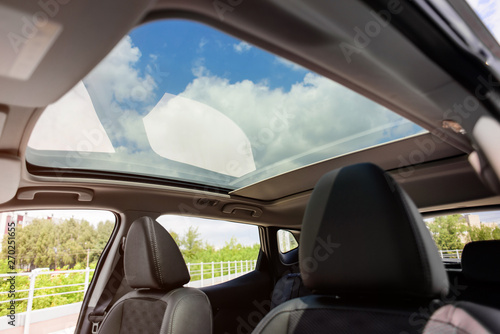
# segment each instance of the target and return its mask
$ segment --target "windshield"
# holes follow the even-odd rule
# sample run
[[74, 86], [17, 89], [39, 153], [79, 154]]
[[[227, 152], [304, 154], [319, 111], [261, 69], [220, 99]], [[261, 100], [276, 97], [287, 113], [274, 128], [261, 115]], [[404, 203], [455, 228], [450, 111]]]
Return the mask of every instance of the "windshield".
[[422, 128], [368, 99], [325, 77], [206, 26], [188, 21], [169, 20], [156, 22], [138, 27], [122, 40], [115, 48], [89, 75], [65, 96], [45, 110], [31, 135], [26, 156], [28, 163], [61, 171], [78, 170], [96, 170], [158, 177], [220, 187], [232, 190], [323, 160], [425, 132]]

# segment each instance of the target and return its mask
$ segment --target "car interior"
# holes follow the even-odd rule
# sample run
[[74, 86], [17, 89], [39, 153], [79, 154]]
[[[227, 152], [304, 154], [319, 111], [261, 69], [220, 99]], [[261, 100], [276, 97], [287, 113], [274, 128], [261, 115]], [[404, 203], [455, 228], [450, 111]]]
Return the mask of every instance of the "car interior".
[[[32, 210], [105, 210], [113, 213], [117, 223], [100, 257], [80, 311], [75, 333], [327, 333], [500, 333], [500, 240], [467, 242], [459, 261], [444, 260], [425, 223], [435, 216], [500, 210], [500, 44], [466, 0], [369, 0], [332, 1], [316, 0], [155, 0], [51, 0], [27, 1], [1, 0], [0, 7], [1, 50], [0, 73], [0, 212]], [[197, 288], [188, 286], [191, 278], [178, 244], [158, 220], [166, 214], [256, 226], [260, 250], [254, 270], [226, 282]], [[282, 251], [279, 237], [284, 230], [295, 245]], [[262, 67], [256, 59], [267, 59]]]

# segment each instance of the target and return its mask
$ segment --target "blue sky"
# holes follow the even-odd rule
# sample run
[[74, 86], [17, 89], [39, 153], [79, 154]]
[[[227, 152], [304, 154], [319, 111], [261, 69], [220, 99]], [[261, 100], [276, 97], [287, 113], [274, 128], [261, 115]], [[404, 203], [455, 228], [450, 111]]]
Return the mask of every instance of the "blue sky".
[[500, 1], [496, 0], [466, 0], [469, 4], [475, 11], [496, 39], [498, 41], [500, 41]]
[[[280, 88], [288, 91], [293, 83], [302, 81], [306, 70], [281, 61], [275, 56], [204, 25], [180, 20], [170, 20], [147, 24], [133, 30], [130, 34], [134, 45], [140, 49], [143, 55], [150, 55], [141, 58], [137, 65], [138, 69], [150, 66], [158, 86], [158, 91], [177, 95], [184, 91], [188, 84], [196, 78], [192, 69], [202, 66], [217, 76], [229, 79], [230, 83], [246, 80], [257, 82], [266, 81], [271, 89]], [[294, 67], [292, 71], [283, 71], [283, 67]]]
[[[126, 155], [128, 163], [138, 160], [143, 163], [149, 154], [150, 165], [154, 163], [154, 152], [164, 158], [193, 165], [223, 174], [239, 177], [257, 169], [259, 177], [249, 179], [241, 186], [318, 161], [421, 132], [422, 129], [388, 110], [332, 81], [285, 60], [204, 25], [188, 21], [168, 20], [150, 23], [137, 28], [122, 40], [116, 47], [84, 80], [94, 106], [116, 151]], [[227, 119], [244, 134], [238, 138], [227, 137], [228, 127], [221, 122], [203, 126], [202, 117], [195, 117], [192, 109], [200, 109], [199, 116], [206, 116], [209, 109]], [[243, 166], [244, 174], [231, 174], [226, 170], [209, 168], [214, 165], [209, 156], [217, 156], [223, 161], [252, 160], [250, 164]], [[199, 142], [210, 143], [214, 154], [207, 154], [207, 161], [189, 162], [189, 156], [198, 156]], [[193, 101], [192, 108], [178, 108], [174, 112], [171, 105], [178, 105], [179, 98]], [[175, 145], [183, 146], [187, 157], [180, 157], [169, 148]], [[181, 133], [174, 141], [166, 135], [180, 129]], [[220, 148], [220, 142], [232, 142], [233, 148]], [[198, 129], [191, 137], [182, 138], [182, 134], [189, 132]], [[228, 152], [223, 158], [216, 154], [216, 150]], [[249, 153], [241, 148], [249, 146]], [[146, 125], [146, 115], [151, 120]], [[139, 126], [145, 121], [145, 129]], [[237, 155], [246, 155], [243, 160]]]
[[[48, 108], [39, 121], [51, 129], [35, 128], [30, 146], [41, 150], [43, 141], [62, 144], [48, 149], [66, 151], [80, 143], [77, 134], [97, 129], [108, 141], [91, 152], [107, 152], [108, 156], [94, 160], [83, 157], [78, 167], [137, 173], [210, 184], [233, 190], [303, 166], [333, 157], [423, 132], [423, 129], [368, 99], [326, 78], [209, 27], [190, 21], [167, 20], [149, 23], [132, 30], [83, 81], [86, 87], [74, 87], [88, 90], [73, 94], [79, 101], [66, 98]], [[89, 95], [88, 103], [102, 124], [87, 124], [90, 117], [83, 117], [70, 128], [67, 110], [79, 105], [84, 95]], [[213, 172], [230, 178], [213, 178]], [[201, 169], [194, 171], [178, 162]], [[61, 140], [61, 133], [66, 133], [68, 137]], [[239, 178], [238, 183], [232, 183], [234, 178]]]

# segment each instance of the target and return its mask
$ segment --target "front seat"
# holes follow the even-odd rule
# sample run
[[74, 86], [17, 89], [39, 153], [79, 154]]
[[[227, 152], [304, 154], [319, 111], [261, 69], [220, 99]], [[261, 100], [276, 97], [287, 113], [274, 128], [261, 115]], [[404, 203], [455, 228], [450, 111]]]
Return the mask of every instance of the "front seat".
[[291, 300], [273, 309], [258, 325], [253, 333], [381, 333], [421, 333], [428, 319], [422, 310], [428, 308], [434, 298], [447, 294], [448, 280], [436, 246], [416, 207], [409, 197], [389, 175], [373, 164], [363, 163], [335, 170], [324, 175], [314, 189], [304, 215], [300, 240], [299, 258], [300, 270], [305, 286], [312, 291], [313, 295]]
[[136, 290], [125, 295], [114, 304], [104, 319], [98, 333], [110, 334], [119, 333], [148, 333], [189, 334], [212, 333], [212, 312], [209, 300], [203, 292], [197, 289], [182, 287], [191, 279], [184, 260], [178, 247], [173, 239], [165, 229], [150, 217], [143, 217], [134, 221], [127, 235], [124, 250], [124, 267], [125, 277], [129, 285]]
[[487, 240], [485, 241], [477, 241], [466, 244], [463, 250], [461, 263], [462, 265], [462, 272], [467, 286], [457, 297], [461, 300], [468, 301], [500, 309], [500, 240]]

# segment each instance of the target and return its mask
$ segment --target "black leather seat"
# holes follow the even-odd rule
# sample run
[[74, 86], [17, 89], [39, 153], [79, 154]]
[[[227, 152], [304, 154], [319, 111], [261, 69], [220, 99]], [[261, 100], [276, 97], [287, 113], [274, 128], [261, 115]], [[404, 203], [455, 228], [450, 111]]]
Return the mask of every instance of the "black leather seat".
[[423, 307], [428, 307], [433, 299], [448, 292], [448, 279], [437, 249], [417, 209], [409, 197], [389, 175], [373, 164], [359, 164], [329, 172], [320, 179], [312, 194], [304, 216], [300, 240], [299, 259], [301, 275], [306, 287], [313, 291], [313, 295], [291, 300], [273, 309], [257, 326], [253, 333], [421, 333], [428, 318], [423, 321], [415, 321]]
[[459, 291], [458, 299], [477, 303], [493, 307], [500, 309], [500, 240], [490, 240], [488, 241], [483, 241], [469, 242], [464, 248], [462, 256], [462, 274], [465, 280], [467, 286], [463, 291]]
[[212, 313], [210, 303], [206, 295], [198, 289], [183, 287], [190, 279], [187, 267], [179, 249], [169, 233], [160, 225], [149, 217], [142, 217], [133, 223], [127, 235], [124, 252], [124, 269], [127, 283], [136, 290], [127, 294], [114, 304], [104, 319], [98, 333], [151, 333], [188, 334], [212, 333]]

